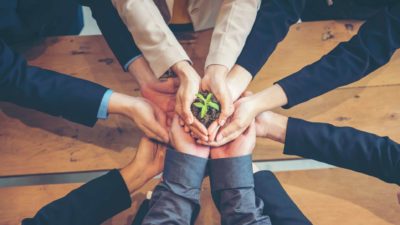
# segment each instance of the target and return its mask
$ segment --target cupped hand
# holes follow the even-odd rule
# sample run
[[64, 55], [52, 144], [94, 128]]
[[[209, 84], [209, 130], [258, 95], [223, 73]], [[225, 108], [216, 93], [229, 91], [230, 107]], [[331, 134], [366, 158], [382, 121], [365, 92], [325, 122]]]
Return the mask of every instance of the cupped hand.
[[153, 104], [158, 106], [161, 110], [165, 112], [169, 120], [168, 122], [169, 126], [175, 113], [176, 97], [177, 91], [179, 86], [179, 82], [178, 78], [168, 78], [164, 80], [156, 80], [153, 82], [146, 83], [142, 85], [140, 90], [142, 96], [152, 102]]
[[238, 157], [248, 155], [252, 153], [255, 147], [256, 141], [256, 130], [254, 121], [252, 121], [249, 127], [234, 140], [233, 141], [221, 146], [211, 148], [211, 157], [212, 159], [221, 158], [227, 158]]
[[148, 100], [144, 98], [140, 97], [133, 97], [126, 95], [118, 93], [113, 93], [110, 98], [109, 108], [109, 113], [121, 114], [129, 118], [136, 123], [137, 126], [150, 138], [155, 139], [162, 142], [168, 143], [169, 139], [168, 132], [166, 128], [166, 116], [164, 112]]
[[168, 122], [171, 122], [173, 117], [176, 101], [176, 95], [179, 85], [179, 79], [177, 78], [157, 79], [150, 67], [148, 63], [144, 57], [140, 56], [130, 64], [128, 69], [129, 73], [133, 75], [139, 84], [140, 88], [141, 95], [145, 98], [149, 100], [156, 105], [167, 114], [168, 119], [169, 118]]
[[224, 66], [220, 65], [211, 65], [206, 68], [205, 74], [202, 80], [201, 85], [202, 90], [210, 92], [214, 94], [216, 98], [219, 102], [221, 106], [221, 110], [220, 115], [218, 119], [218, 124], [223, 127], [228, 117], [232, 115], [234, 109], [233, 106], [233, 102], [230, 90], [229, 89], [227, 83], [228, 68]]
[[251, 96], [243, 97], [234, 103], [235, 111], [230, 119], [225, 126], [221, 128], [216, 137], [216, 141], [203, 142], [205, 141], [200, 140], [197, 142], [205, 145], [214, 146], [214, 147], [223, 145], [235, 139], [241, 135], [250, 125], [257, 115], [258, 114], [257, 99], [253, 98], [254, 95]]
[[182, 127], [179, 123], [179, 117], [175, 116], [172, 122], [170, 133], [171, 145], [178, 151], [187, 154], [193, 155], [195, 156], [204, 158], [208, 158], [208, 157], [210, 153], [210, 147], [202, 145], [197, 144], [195, 140], [193, 138], [189, 133], [185, 132], [184, 127]]
[[[233, 101], [235, 102], [244, 92], [250, 83], [252, 79], [252, 75], [244, 68], [239, 65], [234, 65], [232, 69], [229, 72], [227, 77], [226, 80], [227, 85]], [[211, 141], [215, 140], [218, 131], [221, 126], [219, 125], [218, 120], [215, 120], [208, 128], [208, 139]], [[201, 139], [205, 142], [207, 140]]]
[[128, 165], [121, 170], [121, 174], [124, 179], [128, 189], [132, 192], [136, 190], [142, 186], [151, 179], [161, 173], [164, 167], [164, 161], [166, 150], [166, 146], [159, 143], [154, 142], [144, 136], [140, 142], [134, 158]]
[[199, 91], [200, 85], [200, 77], [194, 69], [187, 61], [182, 61], [175, 64], [172, 68], [173, 72], [179, 77], [180, 85], [176, 97], [176, 105], [175, 110], [178, 115], [182, 118], [186, 125], [191, 126], [197, 129], [200, 133], [204, 135], [208, 135], [208, 131], [194, 116], [191, 111], [191, 104], [195, 101], [196, 95]]

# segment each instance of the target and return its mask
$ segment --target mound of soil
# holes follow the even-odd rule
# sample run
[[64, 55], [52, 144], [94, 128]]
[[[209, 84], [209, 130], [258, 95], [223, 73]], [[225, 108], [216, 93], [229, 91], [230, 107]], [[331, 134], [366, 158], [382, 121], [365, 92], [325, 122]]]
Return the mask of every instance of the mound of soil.
[[[207, 128], [211, 125], [211, 123], [218, 119], [221, 111], [211, 107], [208, 107], [208, 110], [206, 114], [202, 119], [201, 116], [201, 108], [194, 106], [194, 103], [199, 102], [199, 103], [203, 103], [203, 101], [201, 99], [197, 98], [196, 99], [192, 105], [191, 106], [191, 110], [194, 116]], [[211, 98], [212, 102], [213, 102], [218, 104], [219, 108], [221, 108], [220, 104], [217, 100], [213, 94]], [[205, 99], [208, 96], [209, 92], [204, 92], [200, 91], [199, 94], [203, 95]]]

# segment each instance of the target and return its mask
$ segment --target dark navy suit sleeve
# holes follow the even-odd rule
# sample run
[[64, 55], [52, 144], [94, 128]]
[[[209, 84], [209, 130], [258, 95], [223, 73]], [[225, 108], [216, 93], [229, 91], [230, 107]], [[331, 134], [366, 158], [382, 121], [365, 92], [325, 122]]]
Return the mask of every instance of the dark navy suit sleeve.
[[255, 76], [265, 63], [275, 49], [277, 45], [287, 34], [290, 26], [299, 20], [305, 5], [306, 0], [263, 0], [259, 10], [254, 24], [252, 30], [247, 38], [245, 45], [236, 63], [246, 69], [254, 76]]
[[304, 215], [296, 205], [291, 199], [283, 188], [278, 180], [272, 172], [268, 171], [261, 171], [254, 174], [254, 178], [255, 192], [256, 196], [261, 199], [264, 203], [263, 214], [269, 216], [272, 224], [275, 225], [310, 225], [312, 224]]
[[284, 154], [295, 155], [316, 160], [352, 170], [376, 177], [386, 182], [400, 185], [400, 145], [394, 142], [387, 137], [381, 137], [349, 127], [336, 127], [330, 124], [318, 123], [312, 123], [298, 119], [290, 118], [288, 123], [284, 150]]
[[256, 196], [254, 189], [254, 182], [252, 168], [252, 159], [250, 154], [245, 156], [232, 158], [212, 159], [210, 162], [210, 172], [211, 190], [215, 204], [221, 215], [221, 225], [248, 225], [253, 224], [262, 225], [270, 225], [271, 223], [270, 219], [267, 215], [263, 215], [263, 211], [264, 205], [261, 199]]
[[104, 37], [114, 54], [117, 58], [122, 67], [125, 68], [130, 60], [137, 56], [141, 54], [132, 37], [129, 31], [121, 19], [117, 11], [112, 4], [111, 0], [79, 0], [80, 3], [87, 6], [91, 9], [93, 18], [95, 19]]
[[95, 179], [68, 194], [68, 195], [49, 204], [40, 209], [35, 216], [31, 218], [27, 218], [22, 221], [22, 225], [98, 225], [122, 211], [130, 207], [131, 203], [131, 200], [129, 192], [123, 179], [118, 170], [113, 170], [101, 177]]
[[145, 217], [142, 224], [147, 225], [154, 224], [180, 224], [185, 225], [190, 224], [194, 224], [200, 209], [200, 190], [207, 164], [207, 159], [186, 154], [180, 153], [172, 149], [168, 149], [165, 160], [165, 164], [162, 182], [156, 186], [149, 204], [149, 211]]
[[61, 116], [69, 120], [89, 126], [93, 126], [97, 120], [97, 114], [103, 96], [107, 89], [97, 84], [84, 80], [61, 74], [56, 72], [27, 65], [26, 60], [20, 55], [14, 52], [0, 39], [0, 101], [5, 101], [14, 103], [24, 107], [32, 108], [55, 116]]
[[400, 3], [392, 6], [388, 6], [384, 8], [378, 13], [366, 21], [361, 27], [357, 35], [347, 42], [341, 43], [329, 53], [316, 62], [303, 68], [299, 71], [277, 82], [282, 87], [286, 94], [288, 99], [288, 104], [283, 108], [288, 108], [303, 102], [327, 92], [335, 88], [357, 81], [380, 67], [388, 62], [396, 49], [400, 48]]

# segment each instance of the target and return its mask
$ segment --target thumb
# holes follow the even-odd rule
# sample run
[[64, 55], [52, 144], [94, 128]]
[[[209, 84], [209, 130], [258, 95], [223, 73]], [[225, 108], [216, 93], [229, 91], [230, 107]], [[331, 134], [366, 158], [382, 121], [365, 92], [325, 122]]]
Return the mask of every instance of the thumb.
[[221, 114], [220, 114], [218, 122], [220, 126], [223, 126], [228, 118], [229, 117], [233, 114], [234, 110], [233, 104], [229, 95], [227, 94], [223, 94], [220, 98], [221, 110]]

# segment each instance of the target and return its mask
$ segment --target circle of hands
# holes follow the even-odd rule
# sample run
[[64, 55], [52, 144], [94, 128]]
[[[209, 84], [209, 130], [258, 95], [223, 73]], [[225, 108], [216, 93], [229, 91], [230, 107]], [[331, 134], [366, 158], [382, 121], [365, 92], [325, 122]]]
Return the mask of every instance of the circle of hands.
[[[250, 92], [242, 93], [251, 79], [243, 86], [243, 81], [239, 77], [229, 76], [226, 67], [216, 65], [207, 67], [203, 80], [188, 62], [183, 66], [178, 63], [171, 68], [177, 76], [158, 79], [154, 78], [150, 81], [140, 84], [142, 97], [136, 98], [137, 101], [135, 111], [128, 115], [147, 136], [141, 140], [135, 159], [135, 163], [144, 164], [142, 168], [148, 177], [154, 177], [162, 171], [164, 163], [159, 160], [164, 156], [168, 143], [177, 151], [203, 158], [226, 158], [237, 157], [251, 154], [255, 146], [257, 135], [261, 135], [264, 130], [259, 122], [265, 115], [253, 113], [249, 111], [254, 105]], [[207, 128], [192, 115], [191, 105], [194, 101], [199, 90], [208, 91], [214, 94], [221, 106], [220, 117]], [[153, 149], [149, 157], [144, 152], [148, 154], [149, 150]], [[150, 139], [157, 140], [157, 142], [151, 141]]]

